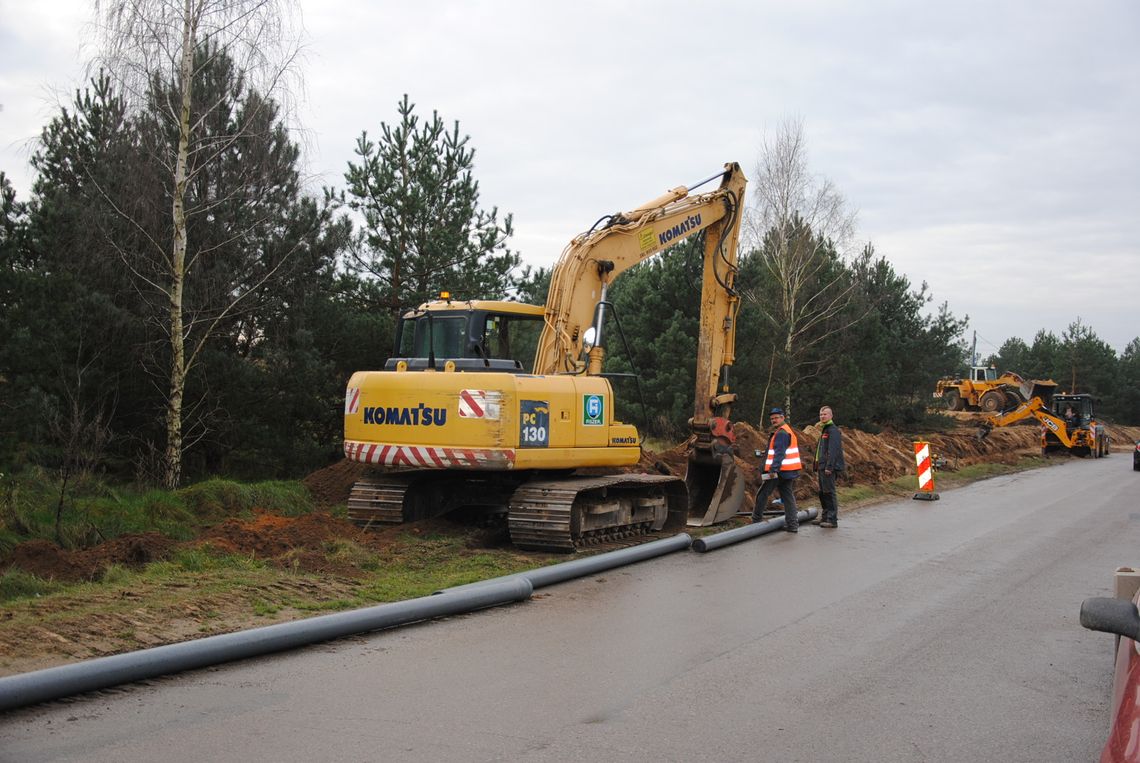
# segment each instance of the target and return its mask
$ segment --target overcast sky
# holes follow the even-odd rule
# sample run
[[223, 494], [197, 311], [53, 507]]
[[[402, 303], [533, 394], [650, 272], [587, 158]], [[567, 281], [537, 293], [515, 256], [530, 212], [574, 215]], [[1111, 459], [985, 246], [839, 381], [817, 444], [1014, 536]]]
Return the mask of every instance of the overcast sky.
[[[361, 131], [397, 121], [396, 104], [406, 92], [424, 116], [435, 110], [471, 137], [483, 205], [515, 214], [514, 246], [529, 264], [551, 266], [568, 240], [603, 214], [631, 208], [675, 186], [695, 183], [735, 160], [752, 176], [762, 141], [790, 117], [804, 123], [812, 171], [833, 181], [858, 215], [860, 242], [868, 241], [916, 286], [923, 282], [960, 317], [968, 314], [984, 355], [1013, 335], [1031, 342], [1038, 328], [1061, 334], [1078, 316], [1119, 353], [1140, 330], [1140, 4], [1133, 0], [918, 3], [773, 1], [537, 2], [303, 0], [305, 96], [297, 112], [312, 189], [344, 185], [343, 173]], [[25, 200], [33, 180], [27, 157], [41, 128], [82, 81], [91, 41], [83, 35], [94, 4], [75, 0], [0, 0], [0, 166]]]

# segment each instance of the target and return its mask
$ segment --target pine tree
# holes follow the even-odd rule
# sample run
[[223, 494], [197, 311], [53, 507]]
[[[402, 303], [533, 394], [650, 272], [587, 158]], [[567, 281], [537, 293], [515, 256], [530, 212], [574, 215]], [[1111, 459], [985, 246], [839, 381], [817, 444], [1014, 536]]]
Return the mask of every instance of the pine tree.
[[448, 130], [437, 112], [423, 122], [414, 112], [415, 107], [406, 94], [398, 106], [400, 121], [396, 125], [381, 124], [381, 139], [374, 143], [364, 131], [356, 143], [357, 163], [351, 162], [345, 175], [348, 207], [364, 220], [355, 244], [354, 256], [359, 269], [380, 281], [382, 307], [394, 313], [436, 297], [442, 289], [462, 298], [502, 298], [513, 286], [512, 272], [521, 259], [507, 248], [507, 240], [512, 234], [512, 216], [507, 214], [500, 224], [497, 206], [486, 212], [479, 207], [479, 186], [473, 175], [475, 150], [469, 146], [469, 136], [460, 134], [458, 120]]

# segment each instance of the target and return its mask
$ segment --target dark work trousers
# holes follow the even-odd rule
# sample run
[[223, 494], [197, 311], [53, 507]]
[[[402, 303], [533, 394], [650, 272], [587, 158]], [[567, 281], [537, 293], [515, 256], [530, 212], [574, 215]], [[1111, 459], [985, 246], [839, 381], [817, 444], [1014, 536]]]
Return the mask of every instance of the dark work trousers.
[[837, 524], [838, 511], [836, 491], [835, 472], [828, 476], [822, 470], [818, 473], [819, 495], [821, 506], [821, 522], [828, 522]]
[[789, 479], [777, 478], [764, 481], [758, 494], [752, 514], [752, 521], [757, 522], [761, 521], [763, 513], [772, 492], [778, 489], [785, 513], [785, 530], [798, 530], [798, 516], [794, 493], [795, 478]]

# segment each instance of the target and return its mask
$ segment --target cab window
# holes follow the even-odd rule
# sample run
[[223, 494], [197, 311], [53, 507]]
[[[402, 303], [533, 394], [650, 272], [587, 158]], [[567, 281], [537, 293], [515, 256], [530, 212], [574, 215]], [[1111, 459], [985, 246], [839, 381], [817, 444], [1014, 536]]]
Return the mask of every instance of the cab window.
[[412, 351], [404, 357], [414, 357], [425, 358], [429, 356], [429, 346], [437, 359], [461, 358], [466, 356], [464, 349], [467, 320], [465, 316], [447, 317], [434, 317], [429, 321], [426, 317], [416, 321]]
[[542, 327], [542, 317], [487, 314], [483, 322], [482, 331], [482, 347], [488, 358], [518, 361], [524, 369], [529, 369], [532, 365]]

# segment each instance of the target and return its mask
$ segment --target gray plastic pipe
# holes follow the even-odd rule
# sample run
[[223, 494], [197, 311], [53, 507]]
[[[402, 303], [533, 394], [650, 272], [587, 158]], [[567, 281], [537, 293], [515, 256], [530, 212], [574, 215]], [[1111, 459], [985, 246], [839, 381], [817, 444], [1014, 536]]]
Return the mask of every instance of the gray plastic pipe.
[[90, 660], [78, 663], [0, 678], [0, 711], [6, 710], [163, 675], [271, 653], [350, 635], [496, 606], [529, 598], [534, 588], [526, 578], [515, 577], [467, 591], [424, 597], [322, 616]]
[[[783, 528], [785, 524], [785, 519], [783, 515], [760, 523], [748, 525], [719, 533], [699, 538], [692, 543], [692, 550], [702, 553], [766, 534]], [[818, 509], [813, 508], [805, 511], [798, 512], [799, 521], [803, 523], [811, 521], [818, 515]]]
[[688, 549], [693, 541], [687, 533], [681, 533], [671, 537], [627, 548], [504, 576], [445, 589], [435, 592], [439, 595], [478, 589], [483, 586], [502, 581], [520, 578], [528, 580], [534, 589], [663, 555], [674, 551]]

